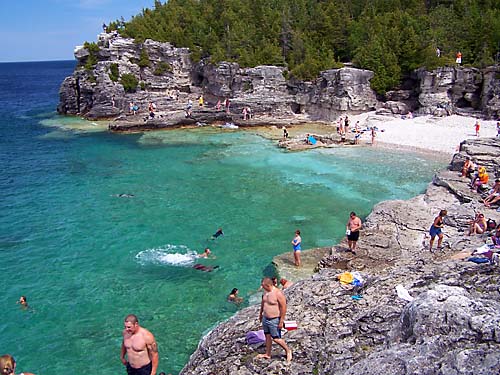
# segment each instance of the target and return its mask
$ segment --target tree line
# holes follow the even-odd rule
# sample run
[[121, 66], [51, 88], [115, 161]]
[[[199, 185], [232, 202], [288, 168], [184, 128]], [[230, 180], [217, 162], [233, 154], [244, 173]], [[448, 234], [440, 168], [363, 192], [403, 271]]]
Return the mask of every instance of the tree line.
[[[496, 0], [169, 0], [163, 3], [157, 0], [153, 9], [145, 9], [126, 23], [123, 19], [110, 22], [108, 31], [117, 30], [122, 36], [134, 38], [139, 42], [148, 39], [171, 43], [177, 47], [189, 47], [194, 61], [208, 57], [212, 62], [229, 61], [238, 62], [243, 68], [264, 65], [285, 66], [290, 77], [305, 80], [314, 79], [321, 70], [339, 67], [350, 61], [354, 66], [375, 71], [371, 87], [381, 94], [396, 87], [404, 76], [416, 68], [423, 67], [429, 69], [454, 64], [456, 52], [462, 52], [462, 65], [482, 67], [494, 64], [499, 55], [500, 43], [500, 1]], [[437, 47], [441, 52], [439, 58], [436, 52]]]

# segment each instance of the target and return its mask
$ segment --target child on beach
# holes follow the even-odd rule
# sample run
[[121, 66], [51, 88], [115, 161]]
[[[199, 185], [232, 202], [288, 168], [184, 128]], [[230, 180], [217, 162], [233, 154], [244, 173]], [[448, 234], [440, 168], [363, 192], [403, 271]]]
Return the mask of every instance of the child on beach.
[[475, 132], [477, 137], [479, 137], [480, 125], [479, 120], [476, 120], [475, 127]]

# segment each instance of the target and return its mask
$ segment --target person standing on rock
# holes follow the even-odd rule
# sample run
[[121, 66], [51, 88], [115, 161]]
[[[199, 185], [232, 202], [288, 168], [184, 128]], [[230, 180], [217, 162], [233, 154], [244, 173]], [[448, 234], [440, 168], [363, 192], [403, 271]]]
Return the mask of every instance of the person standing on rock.
[[294, 258], [295, 266], [300, 267], [301, 265], [301, 241], [300, 230], [295, 230], [295, 235], [291, 243], [293, 247], [294, 254]]
[[435, 218], [433, 223], [430, 228], [429, 233], [431, 237], [430, 242], [429, 249], [432, 253], [432, 249], [435, 237], [438, 236], [438, 240], [437, 249], [441, 251], [442, 247], [441, 244], [443, 239], [442, 228], [444, 227], [444, 223], [443, 218], [447, 215], [447, 211], [446, 210], [442, 210], [438, 213], [440, 214]]
[[346, 234], [348, 242], [349, 251], [356, 255], [356, 245], [359, 238], [359, 232], [362, 226], [361, 218], [357, 217], [355, 212], [351, 212], [348, 221], [346, 225]]
[[225, 109], [227, 114], [231, 113], [230, 112], [230, 100], [231, 99], [227, 98], [225, 100]]
[[287, 345], [284, 339], [281, 338], [281, 330], [284, 325], [284, 321], [287, 309], [287, 305], [286, 298], [282, 291], [275, 286], [270, 278], [266, 277], [262, 281], [261, 285], [264, 291], [262, 298], [259, 319], [262, 323], [266, 341], [266, 350], [264, 354], [257, 355], [257, 358], [271, 359], [271, 349], [273, 341], [279, 345], [285, 350], [287, 363], [292, 361], [292, 352]]

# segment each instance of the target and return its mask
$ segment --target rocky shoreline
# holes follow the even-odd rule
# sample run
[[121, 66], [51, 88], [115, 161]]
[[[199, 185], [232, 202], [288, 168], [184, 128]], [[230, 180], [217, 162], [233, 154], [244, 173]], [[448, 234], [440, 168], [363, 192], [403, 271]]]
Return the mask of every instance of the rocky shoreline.
[[[379, 96], [369, 86], [374, 72], [351, 67], [349, 63], [342, 68], [323, 71], [317, 78], [309, 82], [298, 81], [291, 77], [285, 67], [267, 66], [244, 68], [235, 63], [223, 62], [214, 65], [207, 60], [192, 62], [188, 48], [177, 48], [170, 44], [148, 40], [140, 43], [113, 33], [100, 33], [93, 48], [80, 46], [75, 49], [77, 65], [73, 74], [65, 79], [61, 85], [58, 112], [67, 115], [78, 115], [92, 120], [110, 119], [109, 129], [113, 131], [127, 131], [148, 130], [195, 125], [199, 123], [230, 122], [239, 126], [278, 125], [320, 121], [333, 122], [342, 116], [374, 111], [382, 115], [399, 116], [411, 113], [422, 115], [445, 116], [454, 113], [462, 115], [495, 119], [500, 115], [500, 66], [494, 66], [482, 69], [448, 65], [430, 72], [420, 68], [405, 78], [400, 88]], [[148, 108], [151, 101], [158, 107], [154, 119], [148, 119]], [[186, 104], [191, 100], [193, 104], [192, 116], [185, 117]], [[243, 108], [250, 108], [252, 119], [244, 121]], [[129, 107], [131, 103], [138, 107], [138, 115], [130, 114]], [[224, 103], [226, 99], [230, 100], [229, 112], [225, 112]], [[203, 96], [203, 106], [198, 106], [199, 97]], [[223, 110], [216, 109], [219, 101]], [[141, 57], [148, 56], [147, 61], [141, 61]]]
[[[245, 342], [245, 332], [259, 329], [258, 306], [252, 306], [240, 311], [227, 321], [220, 324], [204, 337], [180, 374], [207, 374], [212, 371], [218, 374], [244, 375], [257, 374], [417, 374], [495, 374], [500, 367], [500, 272], [497, 266], [452, 259], [464, 251], [471, 251], [485, 243], [486, 235], [465, 236], [467, 222], [479, 211], [500, 223], [500, 213], [483, 207], [479, 196], [468, 189], [467, 180], [457, 176], [465, 155], [487, 166], [491, 177], [500, 170], [500, 139], [479, 139], [462, 142], [459, 153], [454, 156], [449, 169], [437, 174], [425, 193], [409, 200], [386, 201], [375, 206], [365, 222], [356, 257], [345, 251], [345, 244], [341, 243], [333, 248], [315, 250], [322, 256], [317, 273], [307, 279], [299, 280], [286, 291], [288, 302], [287, 318], [298, 322], [299, 328], [284, 335], [294, 353], [294, 360], [288, 365], [276, 347], [271, 361], [254, 358], [263, 348], [248, 346]], [[446, 209], [444, 251], [430, 253], [428, 249], [428, 229], [439, 209]], [[335, 275], [346, 270], [358, 271], [366, 282], [361, 290], [342, 289]], [[400, 284], [415, 298], [409, 302], [398, 297], [395, 287]], [[286, 265], [291, 255], [285, 254], [274, 259], [277, 264]], [[358, 300], [351, 298], [355, 293], [363, 296]], [[287, 272], [287, 278], [293, 277], [293, 272]]]

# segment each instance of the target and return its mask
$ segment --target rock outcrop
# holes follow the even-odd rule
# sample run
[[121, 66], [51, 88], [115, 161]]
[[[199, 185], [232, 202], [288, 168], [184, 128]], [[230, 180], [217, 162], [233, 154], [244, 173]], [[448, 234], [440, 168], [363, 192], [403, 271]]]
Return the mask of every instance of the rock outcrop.
[[[497, 374], [500, 367], [500, 272], [497, 266], [457, 260], [484, 243], [487, 235], [465, 236], [468, 222], [477, 211], [486, 211], [477, 193], [466, 203], [456, 193], [461, 189], [466, 189], [468, 180], [457, 177], [459, 167], [455, 162], [449, 170], [440, 172], [437, 179], [449, 182], [447, 187], [431, 183], [425, 193], [407, 201], [389, 201], [378, 204], [366, 220], [358, 246], [358, 256], [346, 252], [346, 243], [335, 246], [320, 262], [318, 272], [308, 279], [297, 281], [285, 292], [288, 300], [287, 318], [298, 322], [299, 328], [284, 335], [295, 355], [290, 365], [284, 359], [282, 350], [274, 344], [272, 360], [257, 359], [255, 354], [263, 352], [263, 348], [245, 344], [245, 332], [259, 329], [258, 306], [248, 307], [217, 327], [204, 337], [181, 374], [207, 374], [212, 371], [218, 374], [344, 374], [454, 374]], [[428, 251], [428, 229], [439, 210], [446, 208], [444, 250], [433, 252]], [[484, 147], [496, 149], [493, 166], [500, 161], [500, 139], [483, 140], [462, 142], [460, 155], [467, 154], [477, 161]], [[346, 270], [357, 271], [365, 281], [361, 288], [346, 289], [337, 281], [336, 274]], [[407, 289], [413, 300], [409, 301], [399, 298], [395, 287], [399, 284]], [[486, 215], [500, 221], [500, 213], [489, 209]]]
[[[175, 47], [170, 44], [148, 40], [138, 44], [132, 39], [123, 38], [115, 32], [99, 34], [96, 46], [77, 47], [75, 53], [78, 63], [73, 75], [65, 79], [61, 86], [58, 112], [71, 115], [80, 115], [90, 119], [103, 118], [118, 119], [123, 122], [115, 126], [111, 125], [109, 129], [120, 130], [125, 128], [148, 129], [185, 125], [192, 121], [179, 118], [176, 113], [183, 110], [188, 100], [195, 102], [201, 94], [205, 99], [205, 107], [213, 108], [218, 101], [230, 98], [230, 115], [224, 121], [236, 121], [242, 118], [243, 108], [250, 108], [254, 121], [245, 125], [265, 124], [258, 119], [272, 117], [285, 120], [301, 117], [305, 121], [333, 121], [345, 113], [358, 113], [377, 109], [386, 114], [405, 114], [415, 110], [420, 114], [448, 115], [454, 113], [491, 117], [498, 117], [500, 112], [500, 83], [498, 67], [491, 67], [481, 71], [475, 68], [445, 67], [431, 72], [419, 70], [403, 89], [387, 93], [384, 100], [379, 100], [369, 85], [374, 72], [348, 67], [323, 71], [314, 82], [304, 82], [285, 78], [288, 73], [285, 68], [273, 66], [259, 66], [252, 68], [241, 68], [238, 64], [225, 62], [214, 65], [205, 60], [193, 64], [188, 49]], [[162, 117], [144, 125], [143, 117], [147, 114], [148, 102], [154, 102], [162, 112]], [[210, 122], [221, 121], [221, 115], [214, 111], [204, 113], [204, 119], [194, 117], [194, 123], [205, 121]], [[122, 80], [125, 75], [133, 76], [138, 82], [137, 87], [124, 87]], [[139, 107], [140, 116], [128, 116], [131, 101]]]

